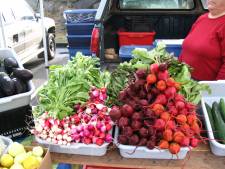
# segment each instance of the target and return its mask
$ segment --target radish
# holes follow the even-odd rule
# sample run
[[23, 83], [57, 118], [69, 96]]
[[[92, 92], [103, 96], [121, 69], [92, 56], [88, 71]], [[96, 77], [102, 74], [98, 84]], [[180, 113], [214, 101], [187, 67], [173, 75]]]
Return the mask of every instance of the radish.
[[184, 137], [180, 144], [182, 147], [188, 147], [190, 144], [190, 138], [188, 137]]
[[134, 111], [132, 107], [130, 105], [126, 104], [124, 105], [123, 105], [121, 109], [122, 113], [123, 116], [127, 117], [131, 117]]
[[156, 63], [152, 64], [150, 66], [150, 72], [154, 74], [158, 73], [159, 69], [159, 65]]
[[191, 142], [190, 145], [195, 148], [196, 147], [198, 146], [199, 140], [195, 138], [191, 138]]
[[128, 138], [124, 135], [119, 135], [118, 138], [118, 142], [122, 144], [126, 145], [128, 141]]
[[171, 154], [178, 154], [180, 150], [180, 145], [176, 143], [171, 143], [169, 146], [169, 150]]
[[154, 128], [157, 130], [163, 130], [164, 129], [166, 124], [164, 120], [160, 119], [157, 119], [154, 124]]
[[133, 135], [133, 131], [131, 127], [129, 126], [127, 126], [122, 129], [122, 134], [127, 136], [128, 137], [132, 136]]
[[145, 69], [138, 69], [135, 73], [137, 77], [137, 78], [142, 79], [144, 79], [146, 77], [146, 73], [147, 73]]
[[142, 128], [142, 123], [140, 121], [134, 120], [136, 121], [132, 121], [131, 126], [134, 131], [139, 130], [140, 130], [141, 126]]
[[169, 77], [169, 74], [167, 70], [163, 71], [159, 71], [157, 75], [158, 80], [162, 80], [166, 81]]
[[168, 141], [164, 140], [161, 140], [159, 144], [159, 148], [162, 149], [168, 149], [169, 147], [169, 145]]
[[148, 140], [145, 138], [141, 138], [138, 144], [138, 146], [146, 146]]
[[109, 143], [112, 141], [112, 137], [111, 134], [107, 134], [105, 138], [105, 141]]
[[177, 110], [181, 110], [185, 108], [185, 103], [182, 101], [177, 101], [175, 104], [175, 108], [176, 106]]
[[141, 138], [146, 138], [148, 135], [148, 129], [147, 129], [143, 127], [139, 130], [139, 131]]
[[157, 104], [166, 105], [168, 101], [165, 95], [163, 94], [159, 94], [156, 98], [154, 102], [154, 104]]
[[174, 87], [170, 87], [166, 88], [164, 92], [165, 96], [169, 99], [173, 99], [175, 96], [176, 92], [176, 88]]
[[129, 139], [129, 145], [137, 145], [139, 141], [139, 137], [136, 135], [132, 135]]
[[100, 146], [104, 143], [103, 139], [99, 138], [97, 138], [96, 143], [99, 147]]
[[128, 126], [129, 122], [129, 119], [126, 117], [122, 117], [119, 119], [118, 126], [122, 128], [123, 127]]

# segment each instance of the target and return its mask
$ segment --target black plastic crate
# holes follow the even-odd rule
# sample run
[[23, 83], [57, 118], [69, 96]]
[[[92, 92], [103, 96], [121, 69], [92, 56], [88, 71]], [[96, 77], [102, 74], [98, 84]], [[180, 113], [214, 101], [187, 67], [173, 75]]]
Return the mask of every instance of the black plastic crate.
[[24, 137], [30, 134], [29, 129], [27, 128], [34, 126], [32, 114], [32, 110], [31, 106], [27, 105], [29, 106], [25, 106], [11, 110], [3, 112], [0, 112], [0, 135], [6, 136], [11, 138], [13, 139], [17, 139], [21, 137]]

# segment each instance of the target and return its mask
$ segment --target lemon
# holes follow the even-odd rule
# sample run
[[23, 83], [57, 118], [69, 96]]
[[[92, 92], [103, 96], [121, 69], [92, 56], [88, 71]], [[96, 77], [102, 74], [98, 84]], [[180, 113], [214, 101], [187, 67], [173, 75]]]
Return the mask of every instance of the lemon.
[[20, 164], [28, 157], [27, 153], [23, 153], [18, 155], [14, 158], [14, 163], [20, 163]]
[[8, 149], [8, 153], [12, 156], [14, 157], [18, 155], [26, 152], [23, 145], [16, 142], [15, 142], [11, 144]]
[[41, 146], [38, 146], [34, 147], [32, 151], [34, 153], [32, 154], [38, 157], [41, 157], [43, 155], [44, 151], [42, 147]]
[[14, 161], [12, 156], [8, 154], [4, 154], [4, 156], [3, 154], [0, 160], [1, 165], [4, 167], [9, 167], [13, 165]]
[[28, 157], [24, 160], [22, 164], [23, 164], [24, 169], [38, 169], [40, 165], [40, 163], [35, 156], [30, 156]]
[[24, 167], [20, 164], [16, 163], [12, 166], [11, 167], [10, 169], [24, 169]]

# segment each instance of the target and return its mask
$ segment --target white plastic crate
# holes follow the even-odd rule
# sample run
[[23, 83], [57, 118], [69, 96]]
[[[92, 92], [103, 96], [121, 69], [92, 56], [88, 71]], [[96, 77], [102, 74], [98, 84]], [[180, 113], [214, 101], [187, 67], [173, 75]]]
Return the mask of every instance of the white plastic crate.
[[40, 144], [44, 146], [49, 148], [50, 152], [62, 153], [69, 154], [89, 155], [92, 156], [103, 156], [106, 154], [107, 148], [109, 144], [110, 143], [104, 143], [103, 145], [99, 146], [95, 144], [87, 144], [89, 145], [82, 143], [73, 143], [70, 145], [60, 145], [51, 143], [41, 139], [37, 137], [35, 137], [36, 141]]
[[5, 149], [1, 152], [3, 153], [0, 153], [0, 158], [1, 156], [1, 155], [6, 153], [8, 149], [8, 146], [14, 142], [10, 139], [6, 137], [0, 135], [0, 139], [3, 141], [4, 145], [6, 145]]
[[141, 146], [137, 148], [136, 146], [125, 145], [119, 144], [117, 139], [119, 134], [119, 130], [120, 129], [116, 128], [115, 135], [114, 139], [115, 143], [119, 149], [121, 156], [127, 158], [135, 158], [152, 159], [172, 159], [176, 160], [183, 159], [185, 158], [187, 154], [190, 149], [191, 148], [185, 147], [186, 148], [181, 148], [180, 152], [176, 155], [172, 155], [168, 150], [161, 150], [154, 148], [156, 149], [151, 150], [144, 146]]
[[[29, 80], [28, 85], [28, 92], [23, 93], [11, 96], [5, 97], [0, 99], [0, 112], [1, 112], [14, 109], [20, 107], [27, 105], [29, 105], [31, 100], [31, 96], [32, 94], [35, 90], [35, 88], [31, 80], [30, 82]], [[6, 57], [12, 57], [16, 59], [20, 68], [23, 68], [23, 66], [20, 61], [13, 49], [7, 48], [3, 49], [0, 49], [0, 60], [4, 59]]]
[[202, 95], [201, 103], [205, 121], [206, 127], [208, 131], [208, 136], [210, 140], [209, 139], [210, 146], [212, 153], [218, 156], [225, 156], [225, 144], [222, 144], [216, 141], [213, 134], [212, 129], [208, 115], [205, 104], [206, 103], [212, 106], [212, 103], [215, 101], [219, 102], [220, 98], [221, 98], [225, 99], [225, 81], [203, 81], [199, 83], [207, 84], [209, 85], [212, 91], [211, 95], [206, 92], [203, 92]]

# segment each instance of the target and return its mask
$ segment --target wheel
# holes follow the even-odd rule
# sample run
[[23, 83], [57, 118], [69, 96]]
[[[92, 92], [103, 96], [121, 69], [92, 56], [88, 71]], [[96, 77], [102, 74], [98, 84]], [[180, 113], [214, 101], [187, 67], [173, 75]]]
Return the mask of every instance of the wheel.
[[[47, 48], [48, 60], [50, 60], [54, 58], [55, 57], [56, 45], [55, 41], [55, 37], [53, 33], [48, 33], [46, 38], [47, 44]], [[44, 52], [41, 52], [38, 56], [38, 58], [44, 58]], [[42, 43], [43, 45], [43, 42]]]
[[48, 59], [53, 59], [55, 57], [56, 45], [55, 41], [55, 37], [53, 33], [48, 33], [47, 38], [47, 45]]

